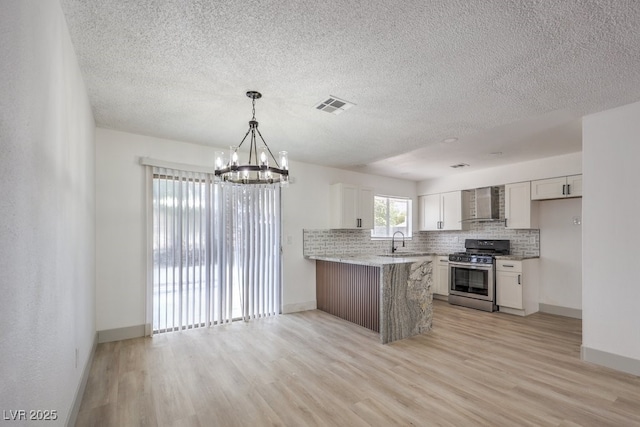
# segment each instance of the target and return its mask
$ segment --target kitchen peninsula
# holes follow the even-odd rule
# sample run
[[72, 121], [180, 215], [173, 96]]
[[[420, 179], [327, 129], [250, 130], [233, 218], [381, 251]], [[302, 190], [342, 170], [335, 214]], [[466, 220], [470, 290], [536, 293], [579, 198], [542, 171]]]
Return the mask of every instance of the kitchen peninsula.
[[318, 309], [378, 332], [383, 344], [413, 336], [430, 330], [432, 326], [432, 257], [428, 255], [406, 256], [398, 254], [392, 256], [360, 255], [325, 255], [311, 256], [307, 258], [316, 260], [316, 292]]

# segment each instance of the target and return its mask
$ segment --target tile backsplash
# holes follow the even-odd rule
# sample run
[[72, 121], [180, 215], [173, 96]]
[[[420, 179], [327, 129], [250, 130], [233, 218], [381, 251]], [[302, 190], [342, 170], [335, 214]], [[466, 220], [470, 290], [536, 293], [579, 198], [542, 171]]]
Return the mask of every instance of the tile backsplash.
[[[465, 250], [464, 245], [465, 239], [505, 239], [511, 241], [511, 254], [521, 256], [540, 256], [540, 233], [538, 229], [524, 230], [505, 229], [504, 222], [495, 222], [474, 222], [470, 224], [470, 229], [465, 231], [430, 231], [414, 232], [412, 239], [406, 241], [406, 246], [400, 250], [409, 251], [418, 251], [438, 253], [451, 253]], [[371, 240], [371, 234], [369, 230], [303, 230], [303, 248], [304, 256], [334, 254], [379, 254], [391, 252], [391, 240]], [[500, 187], [500, 218], [504, 218], [504, 187]], [[475, 217], [475, 199], [472, 192], [471, 203], [471, 217]]]
[[[389, 253], [391, 250], [391, 240], [372, 240], [370, 230], [328, 230], [303, 230], [303, 250], [304, 256], [316, 255], [339, 254], [378, 254]], [[413, 240], [406, 240], [404, 249], [401, 246], [401, 238], [397, 244], [402, 251], [424, 251], [426, 246], [427, 238], [426, 234], [421, 233], [419, 234], [414, 233]]]
[[[446, 231], [414, 232], [412, 240], [406, 240], [406, 247], [399, 249], [405, 251], [418, 251], [438, 253], [449, 253], [464, 251], [464, 245], [465, 239], [506, 239], [511, 241], [511, 254], [521, 256], [539, 256], [540, 238], [539, 230], [517, 230], [505, 229], [503, 223], [474, 223], [469, 231]], [[303, 246], [304, 256], [335, 254], [381, 254], [390, 252], [391, 240], [371, 240], [370, 230], [303, 230]]]

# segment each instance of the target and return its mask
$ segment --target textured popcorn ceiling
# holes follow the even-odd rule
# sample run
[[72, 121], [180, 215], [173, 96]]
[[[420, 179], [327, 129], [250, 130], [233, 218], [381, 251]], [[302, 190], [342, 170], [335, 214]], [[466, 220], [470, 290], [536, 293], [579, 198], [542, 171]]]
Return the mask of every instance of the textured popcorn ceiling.
[[[215, 146], [237, 145], [247, 130], [252, 108], [246, 90], [262, 91], [256, 114], [263, 135], [273, 151], [286, 150], [296, 160], [417, 180], [581, 150], [581, 116], [640, 100], [640, 0], [447, 1], [331, 0], [238, 1], [188, 0], [61, 0], [89, 93], [98, 126]], [[331, 94], [357, 105], [339, 116], [313, 109]], [[464, 161], [470, 168], [452, 169], [448, 166]], [[444, 145], [443, 138], [457, 137], [459, 141]]]

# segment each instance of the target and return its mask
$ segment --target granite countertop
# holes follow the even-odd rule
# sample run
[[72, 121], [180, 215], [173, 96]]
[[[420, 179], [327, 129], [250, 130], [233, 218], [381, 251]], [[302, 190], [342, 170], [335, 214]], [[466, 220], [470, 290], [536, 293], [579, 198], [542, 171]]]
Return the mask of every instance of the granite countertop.
[[412, 263], [424, 258], [441, 255], [443, 256], [447, 254], [427, 253], [413, 253], [409, 256], [402, 256], [402, 252], [397, 252], [394, 256], [390, 256], [366, 254], [338, 254], [312, 255], [305, 258], [309, 259], [362, 265], [377, 266]]
[[509, 255], [499, 255], [494, 257], [498, 260], [507, 260], [520, 261], [530, 259], [535, 259], [540, 257], [538, 256], [529, 256]]

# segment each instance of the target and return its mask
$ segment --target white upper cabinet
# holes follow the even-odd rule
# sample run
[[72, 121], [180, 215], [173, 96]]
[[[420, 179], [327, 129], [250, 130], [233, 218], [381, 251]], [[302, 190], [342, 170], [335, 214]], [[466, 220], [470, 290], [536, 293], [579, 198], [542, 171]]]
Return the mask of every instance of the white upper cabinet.
[[445, 193], [420, 196], [420, 217], [419, 226], [421, 231], [454, 230], [468, 230], [469, 224], [461, 221], [470, 217], [470, 193], [463, 191], [454, 191]]
[[582, 175], [577, 175], [567, 176], [568, 193], [567, 197], [582, 197], [583, 193], [582, 188]]
[[505, 185], [505, 227], [511, 229], [524, 229], [537, 228], [537, 204], [531, 201], [531, 182], [524, 182]]
[[358, 190], [359, 203], [358, 204], [358, 213], [356, 217], [360, 219], [360, 223], [358, 228], [369, 229], [374, 229], [374, 189], [369, 187], [359, 187]]
[[531, 200], [537, 200], [554, 199], [572, 197], [582, 197], [582, 175], [574, 175], [570, 176], [531, 181]]
[[419, 204], [420, 213], [419, 220], [419, 229], [422, 231], [426, 231], [439, 230], [440, 228], [441, 212], [440, 203], [440, 194], [434, 194], [432, 195], [421, 196], [419, 199], [420, 203]]
[[348, 184], [339, 183], [331, 185], [330, 192], [330, 229], [373, 229], [374, 225], [374, 189], [367, 187], [361, 187]]

